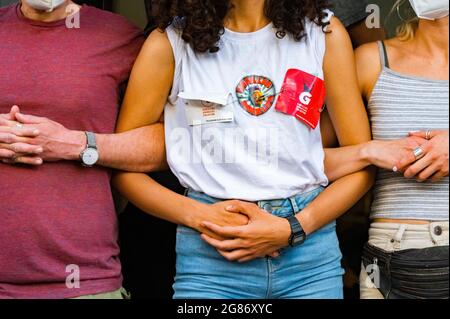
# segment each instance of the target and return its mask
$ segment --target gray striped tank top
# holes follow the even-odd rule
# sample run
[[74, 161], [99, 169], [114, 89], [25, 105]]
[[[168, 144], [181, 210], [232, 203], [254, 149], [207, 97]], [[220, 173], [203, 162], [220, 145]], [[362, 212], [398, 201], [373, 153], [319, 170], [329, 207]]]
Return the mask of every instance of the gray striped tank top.
[[[387, 140], [398, 139], [406, 137], [410, 131], [445, 129], [449, 129], [449, 81], [432, 80], [403, 75], [389, 69], [388, 57], [384, 45], [381, 41], [379, 44], [382, 63], [382, 71], [373, 92], [368, 105], [374, 140]], [[448, 177], [437, 183], [418, 183], [414, 179], [408, 180], [398, 173], [379, 169], [375, 186], [371, 218], [407, 219], [420, 220], [449, 221], [449, 181]]]

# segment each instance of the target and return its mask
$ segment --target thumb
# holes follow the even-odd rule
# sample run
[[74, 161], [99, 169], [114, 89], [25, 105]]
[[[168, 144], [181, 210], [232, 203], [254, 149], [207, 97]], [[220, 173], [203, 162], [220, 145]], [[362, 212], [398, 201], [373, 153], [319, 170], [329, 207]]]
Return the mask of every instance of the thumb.
[[239, 201], [231, 201], [225, 208], [226, 211], [234, 213], [239, 213], [243, 212], [244, 209], [241, 202]]
[[13, 107], [12, 105], [10, 112], [8, 114], [4, 114], [3, 118], [4, 118], [10, 121], [15, 121], [16, 119], [15, 114], [16, 116], [16, 113], [20, 112], [19, 106], [15, 105]]
[[250, 203], [243, 202], [239, 201], [236, 201], [238, 202], [232, 204], [226, 208], [227, 211], [235, 213], [240, 213], [250, 218], [250, 219], [254, 217], [256, 213], [257, 207]]
[[11, 119], [15, 119], [15, 115], [18, 113], [20, 113], [20, 109], [17, 105], [13, 105], [15, 106], [12, 106], [10, 113], [10, 116], [13, 118]]

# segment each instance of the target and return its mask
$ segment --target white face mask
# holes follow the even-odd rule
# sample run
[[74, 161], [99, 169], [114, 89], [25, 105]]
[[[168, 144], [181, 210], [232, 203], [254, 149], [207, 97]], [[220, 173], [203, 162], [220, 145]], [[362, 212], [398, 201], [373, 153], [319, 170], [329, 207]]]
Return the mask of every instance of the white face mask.
[[449, 0], [410, 0], [411, 5], [419, 18], [429, 20], [434, 20], [443, 18], [449, 15]]
[[25, 0], [28, 5], [33, 8], [37, 10], [51, 12], [56, 8], [63, 4], [66, 0]]

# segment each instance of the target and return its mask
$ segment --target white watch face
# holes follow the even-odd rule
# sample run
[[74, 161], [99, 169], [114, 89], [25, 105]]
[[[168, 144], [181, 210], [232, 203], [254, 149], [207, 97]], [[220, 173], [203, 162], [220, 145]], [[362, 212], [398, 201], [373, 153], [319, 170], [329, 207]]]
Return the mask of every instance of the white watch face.
[[97, 150], [93, 148], [89, 148], [85, 150], [82, 156], [82, 160], [84, 164], [88, 166], [92, 166], [96, 164], [99, 158], [99, 155]]

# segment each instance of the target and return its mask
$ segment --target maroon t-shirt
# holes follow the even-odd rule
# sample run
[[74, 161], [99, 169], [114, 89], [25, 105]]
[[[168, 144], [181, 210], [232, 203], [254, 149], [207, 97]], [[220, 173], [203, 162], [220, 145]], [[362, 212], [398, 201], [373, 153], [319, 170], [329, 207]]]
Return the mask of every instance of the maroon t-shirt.
[[[84, 168], [77, 162], [44, 163], [41, 167], [13, 166], [0, 163], [0, 298], [66, 298], [113, 291], [121, 288], [122, 280], [119, 256], [117, 219], [110, 188], [110, 171], [102, 168]], [[8, 113], [12, 105], [19, 105], [23, 113], [47, 117], [75, 130], [85, 130], [101, 133], [113, 133], [119, 107], [120, 87], [128, 79], [132, 66], [143, 42], [142, 32], [123, 17], [88, 6], [83, 6], [80, 12], [80, 28], [67, 29], [65, 20], [49, 23], [32, 21], [24, 17], [18, 4], [0, 9], [0, 113]], [[66, 280], [77, 276], [69, 265], [77, 265], [80, 271], [80, 288], [70, 288], [66, 287]]]

